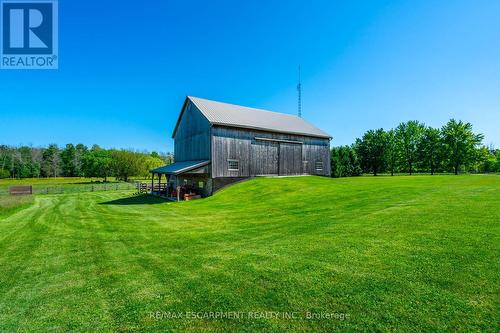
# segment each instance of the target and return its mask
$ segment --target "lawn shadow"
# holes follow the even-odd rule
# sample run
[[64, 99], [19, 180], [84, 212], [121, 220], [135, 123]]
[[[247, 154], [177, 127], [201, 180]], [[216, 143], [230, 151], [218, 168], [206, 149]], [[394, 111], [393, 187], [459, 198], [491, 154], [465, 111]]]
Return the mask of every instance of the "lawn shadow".
[[156, 197], [149, 195], [137, 195], [130, 197], [122, 198], [105, 202], [100, 203], [98, 204], [105, 205], [131, 205], [160, 204], [168, 202], [164, 199]]
[[74, 182], [62, 183], [62, 185], [111, 185], [118, 184], [121, 182], [113, 181], [109, 181], [105, 182], [97, 181], [92, 182], [90, 181], [82, 181], [80, 182]]

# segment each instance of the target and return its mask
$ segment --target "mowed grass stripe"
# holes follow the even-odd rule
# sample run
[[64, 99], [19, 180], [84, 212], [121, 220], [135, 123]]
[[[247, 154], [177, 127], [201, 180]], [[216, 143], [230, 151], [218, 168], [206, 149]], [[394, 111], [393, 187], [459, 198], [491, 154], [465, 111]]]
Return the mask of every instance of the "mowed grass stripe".
[[[154, 198], [133, 197], [127, 192], [90, 193], [39, 196], [33, 206], [0, 221], [0, 245], [0, 330], [213, 330], [239, 331], [329, 330], [496, 330], [498, 326], [498, 256], [500, 176], [418, 176], [414, 177], [365, 177], [345, 179], [306, 177], [275, 179], [257, 179], [230, 187], [205, 200], [181, 203], [166, 203]], [[152, 311], [253, 311], [342, 312], [350, 314], [350, 320], [285, 320], [281, 319], [237, 320], [155, 320], [148, 315]]]

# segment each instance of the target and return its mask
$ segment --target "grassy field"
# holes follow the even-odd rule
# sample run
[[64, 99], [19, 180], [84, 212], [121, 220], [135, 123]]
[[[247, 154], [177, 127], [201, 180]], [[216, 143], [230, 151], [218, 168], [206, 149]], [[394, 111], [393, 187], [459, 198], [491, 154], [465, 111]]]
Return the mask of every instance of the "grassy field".
[[[8, 178], [6, 179], [0, 179], [0, 186], [6, 187], [14, 185], [22, 185], [45, 186], [70, 185], [89, 184], [97, 182], [104, 182], [104, 178], [96, 178], [74, 177], [58, 177], [54, 178], [50, 177], [51, 178], [34, 178], [12, 179]], [[114, 177], [108, 177], [107, 180], [108, 183], [116, 183], [121, 182]], [[150, 181], [150, 179], [135, 178], [131, 178], [130, 181]]]
[[[477, 176], [364, 177], [341, 179], [311, 177], [256, 179], [230, 187], [205, 200], [180, 203], [171, 203], [126, 192], [105, 192], [36, 196], [34, 204], [0, 219], [0, 331], [200, 331], [332, 331], [336, 330], [409, 331], [499, 331], [500, 176]], [[240, 318], [199, 318], [222, 314]], [[307, 313], [314, 313], [315, 319], [307, 319]]]
[[34, 199], [33, 196], [0, 196], [0, 218], [5, 217], [14, 213], [20, 210], [28, 207], [34, 203]]
[[[72, 177], [58, 177], [56, 178], [34, 178], [12, 179], [9, 178], [5, 179], [0, 179], [0, 186], [22, 185], [45, 186], [65, 185], [76, 184], [86, 184], [97, 181], [104, 181], [100, 178], [94, 178]], [[115, 183], [115, 178], [111, 177], [107, 180]]]
[[124, 189], [130, 189], [134, 187], [132, 179], [128, 182], [117, 181], [114, 177], [109, 177], [105, 184], [101, 178], [66, 177], [60, 177], [56, 178], [36, 178], [14, 179], [0, 179], [0, 196], [8, 194], [10, 186], [28, 185], [32, 185], [33, 187], [34, 194], [53, 194], [68, 193], [83, 192], [102, 191]]

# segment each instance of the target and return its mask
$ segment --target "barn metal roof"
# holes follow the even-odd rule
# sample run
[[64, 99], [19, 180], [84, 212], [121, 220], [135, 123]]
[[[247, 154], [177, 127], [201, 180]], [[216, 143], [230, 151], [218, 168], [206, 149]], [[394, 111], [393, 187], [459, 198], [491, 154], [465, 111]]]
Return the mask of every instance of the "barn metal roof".
[[186, 98], [191, 101], [202, 113], [208, 120], [212, 124], [225, 126], [245, 128], [292, 134], [302, 135], [326, 138], [331, 138], [331, 136], [313, 125], [302, 118], [293, 115], [280, 113], [259, 109], [225, 103], [189, 96]]
[[166, 174], [172, 174], [176, 175], [184, 173], [192, 170], [197, 169], [209, 164], [210, 161], [206, 160], [200, 160], [196, 161], [188, 161], [178, 162], [151, 170], [151, 173]]

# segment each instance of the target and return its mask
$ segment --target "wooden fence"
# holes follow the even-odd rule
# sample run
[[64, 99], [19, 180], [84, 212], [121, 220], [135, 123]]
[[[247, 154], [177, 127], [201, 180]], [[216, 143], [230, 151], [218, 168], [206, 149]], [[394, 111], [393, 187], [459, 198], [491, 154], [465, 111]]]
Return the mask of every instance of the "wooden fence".
[[33, 189], [31, 185], [29, 186], [11, 186], [9, 189], [10, 196], [11, 195], [29, 195], [33, 194]]

